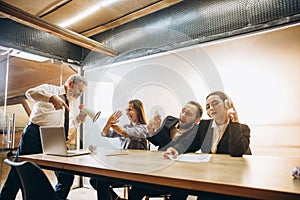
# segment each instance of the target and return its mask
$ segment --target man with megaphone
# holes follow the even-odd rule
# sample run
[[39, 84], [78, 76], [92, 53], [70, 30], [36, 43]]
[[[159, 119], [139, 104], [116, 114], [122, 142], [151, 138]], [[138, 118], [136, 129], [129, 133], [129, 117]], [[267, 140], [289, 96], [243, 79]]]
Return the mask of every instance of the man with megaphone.
[[[80, 104], [79, 107], [80, 113], [77, 115], [76, 120], [78, 122], [85, 122], [86, 120], [86, 116], [89, 116], [92, 120], [94, 123], [98, 119], [101, 113], [101, 111], [95, 112], [90, 108], [89, 108], [83, 104]], [[69, 135], [68, 138], [67, 143], [66, 143], [68, 147], [70, 147], [72, 143], [73, 143], [77, 136], [77, 129], [72, 129], [69, 131]]]
[[101, 113], [101, 111], [95, 112], [90, 108], [86, 107], [84, 104], [80, 104], [79, 108], [81, 112], [85, 114], [90, 117], [93, 121], [94, 122], [98, 119]]
[[[69, 104], [82, 96], [87, 86], [87, 82], [85, 78], [77, 74], [69, 77], [63, 86], [59, 86], [48, 84], [43, 84], [27, 90], [25, 94], [28, 99], [34, 102], [34, 105], [30, 116], [30, 120], [24, 129], [14, 161], [17, 161], [19, 155], [25, 155], [39, 153], [43, 152], [41, 143], [39, 126], [64, 126], [66, 135], [68, 134], [69, 125], [76, 127], [85, 121], [87, 114], [80, 112], [75, 119], [69, 119], [69, 110], [70, 112]], [[0, 200], [4, 199], [7, 200], [14, 200], [21, 186], [20, 182], [15, 170], [10, 170], [9, 174], [3, 187], [0, 194]], [[73, 183], [74, 175], [65, 173], [58, 171], [54, 171], [57, 178], [57, 183], [55, 187], [55, 190], [60, 199], [66, 199]]]

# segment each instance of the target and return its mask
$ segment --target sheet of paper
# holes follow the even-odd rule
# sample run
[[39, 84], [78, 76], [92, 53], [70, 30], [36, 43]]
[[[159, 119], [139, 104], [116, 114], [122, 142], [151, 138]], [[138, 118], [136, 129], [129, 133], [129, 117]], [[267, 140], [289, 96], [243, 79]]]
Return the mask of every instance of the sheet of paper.
[[180, 155], [177, 159], [174, 159], [174, 160], [186, 162], [209, 162], [212, 155], [210, 154], [184, 154]]

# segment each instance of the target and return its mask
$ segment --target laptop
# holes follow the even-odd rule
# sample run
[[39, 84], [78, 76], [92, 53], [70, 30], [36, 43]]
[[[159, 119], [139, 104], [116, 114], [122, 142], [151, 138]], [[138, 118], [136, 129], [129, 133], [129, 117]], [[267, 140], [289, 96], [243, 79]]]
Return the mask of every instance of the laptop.
[[43, 153], [48, 155], [67, 156], [65, 157], [74, 156], [89, 154], [91, 152], [90, 151], [86, 149], [74, 150], [67, 150], [64, 127], [41, 126], [40, 126], [40, 134]]

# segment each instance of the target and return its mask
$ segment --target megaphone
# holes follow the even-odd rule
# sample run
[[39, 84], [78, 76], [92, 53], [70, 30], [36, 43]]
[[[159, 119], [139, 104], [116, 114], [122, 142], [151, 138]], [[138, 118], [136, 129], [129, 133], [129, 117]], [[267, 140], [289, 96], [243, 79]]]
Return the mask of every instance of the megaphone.
[[88, 115], [92, 120], [94, 122], [98, 119], [101, 113], [101, 111], [99, 111], [95, 113], [94, 111], [87, 107], [82, 104], [80, 104], [79, 107], [80, 111]]

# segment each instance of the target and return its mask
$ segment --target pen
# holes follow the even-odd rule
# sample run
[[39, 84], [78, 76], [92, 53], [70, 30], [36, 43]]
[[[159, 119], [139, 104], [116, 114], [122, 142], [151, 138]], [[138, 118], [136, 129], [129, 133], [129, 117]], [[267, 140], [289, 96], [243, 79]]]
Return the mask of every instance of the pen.
[[105, 156], [114, 156], [125, 155], [129, 155], [126, 153], [116, 153], [114, 154], [108, 154]]

